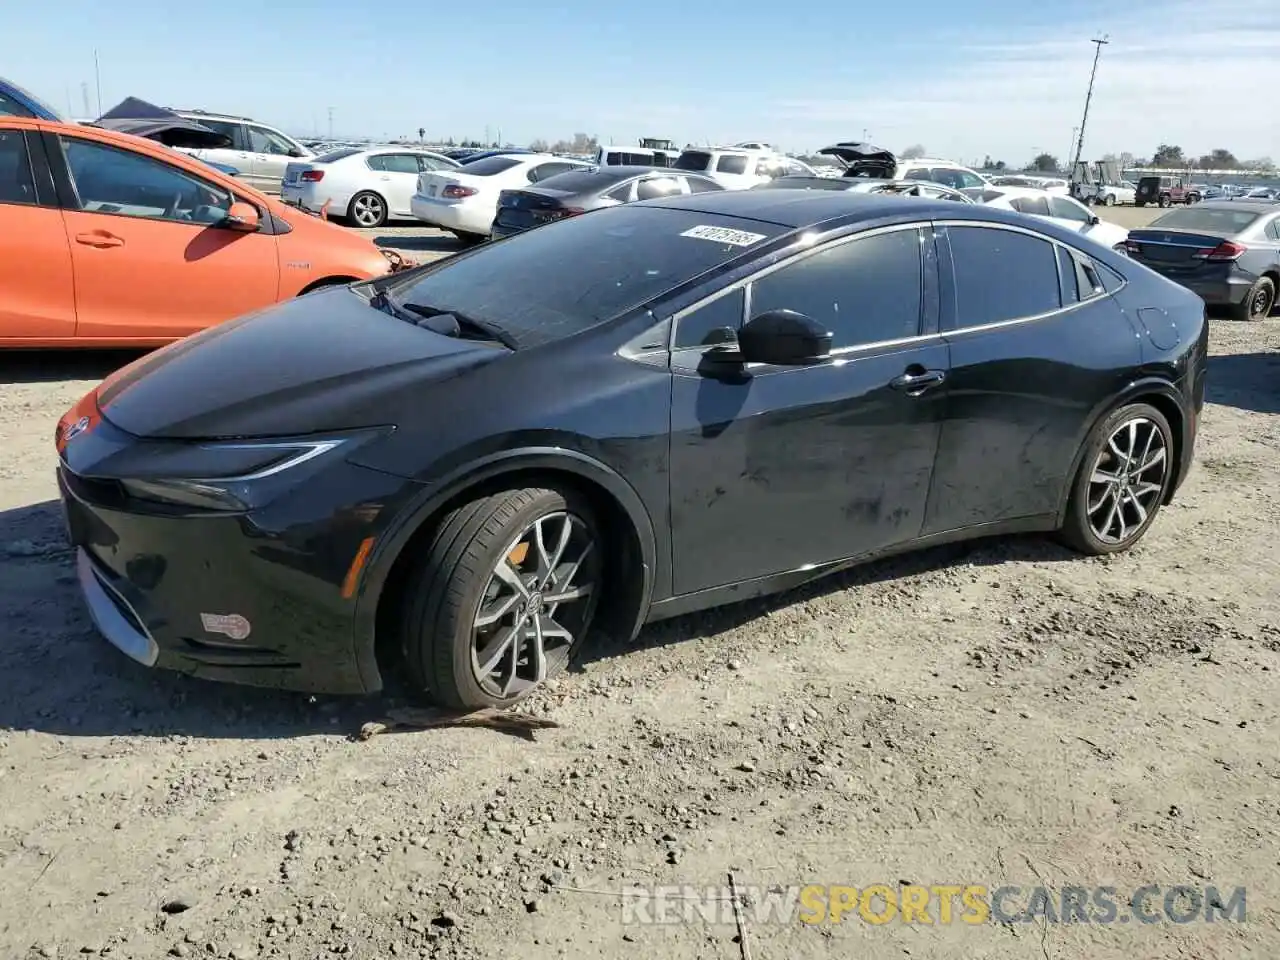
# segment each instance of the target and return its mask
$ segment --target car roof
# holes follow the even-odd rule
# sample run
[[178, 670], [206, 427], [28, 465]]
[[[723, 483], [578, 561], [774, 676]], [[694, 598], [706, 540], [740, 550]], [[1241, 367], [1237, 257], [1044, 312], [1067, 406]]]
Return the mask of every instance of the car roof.
[[[851, 194], [847, 191], [766, 189], [713, 192], [639, 202], [646, 206], [664, 207], [761, 221], [788, 228], [797, 229], [840, 218], [855, 222], [909, 213], [912, 219], [926, 219], [933, 216], [943, 219], [956, 219], [958, 205], [952, 200], [877, 194]], [[996, 209], [975, 204], [963, 206], [962, 218], [1025, 225], [1025, 218]]]
[[1261, 212], [1280, 212], [1275, 202], [1264, 198], [1248, 198], [1243, 197], [1229, 200], [1206, 200], [1195, 204], [1193, 209], [1208, 209], [1225, 210], [1256, 209]]
[[993, 192], [998, 192], [1002, 195], [1013, 197], [1038, 197], [1063, 196], [1059, 194], [1053, 194], [1042, 188], [994, 184], [989, 189]]

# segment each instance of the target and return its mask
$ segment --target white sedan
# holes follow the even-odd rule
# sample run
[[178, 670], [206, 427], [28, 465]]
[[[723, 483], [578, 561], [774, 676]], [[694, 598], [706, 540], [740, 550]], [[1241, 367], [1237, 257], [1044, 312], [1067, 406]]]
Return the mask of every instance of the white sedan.
[[287, 164], [281, 187], [282, 201], [318, 213], [327, 206], [327, 215], [344, 217], [358, 227], [380, 227], [390, 219], [411, 217], [410, 202], [420, 175], [425, 171], [458, 169], [460, 165], [455, 161], [431, 151], [405, 147], [362, 148], [349, 146], [307, 160]]
[[1072, 229], [1093, 240], [1121, 253], [1125, 252], [1124, 244], [1128, 237], [1128, 230], [1098, 217], [1085, 205], [1070, 197], [1038, 189], [1014, 187], [993, 187], [982, 194], [981, 202], [987, 205], [1018, 212], [1051, 221], [1068, 229]]
[[410, 208], [414, 218], [451, 232], [464, 241], [477, 242], [488, 238], [496, 215], [500, 191], [521, 188], [569, 171], [594, 166], [591, 162], [547, 154], [496, 154], [464, 165], [455, 170], [424, 173], [418, 177], [417, 188], [411, 199]]

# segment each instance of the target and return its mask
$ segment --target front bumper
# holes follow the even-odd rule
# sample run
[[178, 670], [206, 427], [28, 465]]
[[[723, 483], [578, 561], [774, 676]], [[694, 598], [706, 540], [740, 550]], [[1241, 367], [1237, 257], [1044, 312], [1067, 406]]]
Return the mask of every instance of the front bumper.
[[247, 514], [183, 514], [121, 496], [114, 481], [79, 477], [61, 463], [57, 472], [70, 541], [76, 550], [76, 575], [93, 623], [108, 641], [138, 663], [206, 678], [264, 687], [341, 694], [374, 692], [382, 687], [374, 652], [355, 643], [355, 594], [343, 587], [366, 538], [377, 538], [405, 481], [343, 462], [269, 506]]

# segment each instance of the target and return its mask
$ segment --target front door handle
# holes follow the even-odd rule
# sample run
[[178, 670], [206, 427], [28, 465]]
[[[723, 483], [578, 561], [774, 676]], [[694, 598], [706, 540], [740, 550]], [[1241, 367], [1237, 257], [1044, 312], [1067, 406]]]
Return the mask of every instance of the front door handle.
[[124, 245], [124, 240], [117, 236], [104, 232], [96, 232], [78, 233], [75, 238], [78, 243], [85, 245], [101, 248], [119, 247]]
[[936, 369], [928, 370], [918, 365], [912, 365], [904, 373], [890, 381], [890, 387], [904, 392], [909, 396], [918, 396], [943, 383], [947, 377], [945, 371]]

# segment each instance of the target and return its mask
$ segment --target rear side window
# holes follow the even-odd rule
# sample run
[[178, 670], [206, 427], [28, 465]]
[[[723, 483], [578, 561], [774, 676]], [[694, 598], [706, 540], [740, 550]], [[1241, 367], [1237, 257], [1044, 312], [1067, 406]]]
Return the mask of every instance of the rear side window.
[[482, 176], [492, 176], [507, 171], [519, 165], [522, 161], [509, 157], [487, 157], [465, 165], [464, 172], [469, 175]]
[[229, 138], [230, 142], [229, 146], [223, 148], [247, 149], [247, 140], [243, 133], [243, 124], [231, 121], [211, 120], [203, 117], [190, 118], [201, 125]]
[[1009, 201], [1014, 210], [1027, 215], [1051, 216], [1048, 199], [1044, 197], [1016, 197]]
[[654, 159], [652, 155], [641, 153], [621, 152], [611, 151], [606, 154], [605, 165], [650, 166], [654, 164]]
[[687, 177], [686, 181], [688, 185], [690, 193], [713, 192], [718, 192], [723, 190], [720, 184], [714, 181], [698, 177]]
[[748, 165], [748, 158], [740, 155], [723, 155], [719, 157], [716, 166], [716, 171], [720, 173], [724, 173], [733, 175], [746, 173]]
[[420, 171], [417, 156], [406, 154], [387, 154], [368, 158], [368, 164], [371, 169], [384, 172], [391, 172], [412, 174], [417, 175]]
[[693, 171], [706, 171], [709, 167], [712, 159], [711, 154], [701, 151], [684, 151], [677, 159], [673, 165], [674, 168]]
[[16, 131], [1, 131], [0, 136], [0, 204], [34, 204], [36, 199], [32, 172], [24, 133]]
[[964, 328], [1034, 316], [1060, 309], [1061, 301], [1054, 243], [1012, 230], [981, 227], [949, 227], [948, 231], [953, 269], [958, 328]]
[[1270, 239], [1280, 241], [1280, 219], [1273, 219], [1267, 226], [1267, 234]]

